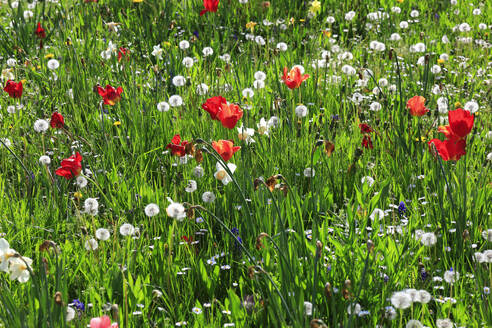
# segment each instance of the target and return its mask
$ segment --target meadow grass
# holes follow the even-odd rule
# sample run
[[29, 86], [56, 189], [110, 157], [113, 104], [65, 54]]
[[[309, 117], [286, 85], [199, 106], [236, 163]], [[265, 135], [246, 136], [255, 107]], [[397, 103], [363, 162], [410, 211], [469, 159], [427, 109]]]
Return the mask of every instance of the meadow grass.
[[[0, 306], [0, 327], [87, 327], [92, 318], [108, 315], [122, 327], [377, 327], [484, 327], [492, 325], [490, 287], [492, 283], [491, 78], [490, 36], [492, 8], [489, 2], [441, 1], [256, 1], [221, 0], [217, 10], [200, 15], [202, 1], [59, 0], [33, 2], [0, 0], [0, 58], [2, 89], [8, 81], [23, 82], [22, 98], [12, 98], [4, 91], [0, 96]], [[448, 123], [448, 112], [461, 107], [474, 115], [473, 128], [466, 138], [466, 154], [457, 160], [445, 160], [428, 141], [437, 138], [444, 140], [437, 127]], [[222, 96], [243, 108], [243, 116], [233, 130], [212, 119], [201, 105], [214, 96]], [[82, 155], [82, 172], [67, 179], [57, 174], [61, 161], [77, 152]], [[300, 64], [309, 78], [293, 90], [281, 80], [284, 68]], [[211, 142], [230, 139], [240, 148], [226, 164]], [[105, 104], [96, 87], [109, 85], [124, 91], [114, 105]], [[425, 97], [426, 116], [411, 116], [406, 102], [416, 95]], [[176, 134], [190, 143], [185, 156], [175, 156], [167, 146]], [[64, 116], [64, 128], [46, 127], [55, 111]], [[38, 22], [45, 31], [44, 37], [35, 33]], [[16, 269], [29, 279], [16, 278]], [[364, 122], [372, 132], [360, 130]]]

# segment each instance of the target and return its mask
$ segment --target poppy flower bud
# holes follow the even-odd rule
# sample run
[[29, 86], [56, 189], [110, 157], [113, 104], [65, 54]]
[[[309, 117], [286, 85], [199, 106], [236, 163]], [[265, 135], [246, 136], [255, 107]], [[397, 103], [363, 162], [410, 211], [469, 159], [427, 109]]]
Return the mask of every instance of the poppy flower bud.
[[366, 244], [367, 244], [368, 251], [371, 253], [374, 251], [375, 246], [372, 240], [368, 240]]
[[57, 291], [55, 294], [54, 299], [55, 297], [55, 303], [59, 305], [63, 305], [62, 296], [61, 292]]
[[320, 257], [322, 252], [323, 246], [322, 242], [318, 240], [316, 243], [316, 256], [319, 257]]
[[113, 304], [111, 307], [111, 311], [113, 319], [113, 320], [117, 320], [119, 317], [119, 309], [118, 304]]
[[329, 298], [332, 296], [332, 291], [331, 284], [328, 282], [327, 282], [324, 287], [324, 292], [326, 297]]

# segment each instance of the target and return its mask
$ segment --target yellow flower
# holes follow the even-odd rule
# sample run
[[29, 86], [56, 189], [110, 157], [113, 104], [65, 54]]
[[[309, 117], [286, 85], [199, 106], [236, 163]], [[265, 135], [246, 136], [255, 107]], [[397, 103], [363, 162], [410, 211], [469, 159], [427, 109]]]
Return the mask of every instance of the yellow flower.
[[166, 41], [167, 42], [163, 42], [164, 46], [168, 47], [171, 46], [171, 43]]
[[78, 199], [81, 199], [83, 195], [82, 194], [80, 191], [78, 191], [74, 193], [74, 197]]
[[22, 79], [24, 80], [21, 80], [22, 84], [24, 84], [28, 81], [26, 79]]
[[416, 141], [426, 142], [426, 137], [425, 136], [421, 136], [419, 140], [419, 138], [415, 138], [415, 142]]
[[405, 1], [403, 0], [396, 0], [400, 3], [403, 3]]
[[289, 25], [291, 25], [295, 23], [295, 18], [293, 17], [291, 17], [289, 21]]
[[461, 108], [461, 106], [462, 106], [460, 102], [459, 101], [454, 104], [455, 106], [455, 108]]
[[311, 6], [309, 10], [311, 13], [316, 14], [321, 8], [321, 2], [317, 0], [315, 0], [311, 2]]
[[325, 37], [330, 38], [332, 34], [331, 31], [325, 30], [324, 29], [323, 33]]
[[246, 28], [251, 30], [251, 33], [253, 33], [254, 29], [254, 27], [258, 24], [255, 22], [251, 21], [246, 24]]
[[441, 65], [442, 64], [445, 62], [444, 59], [439, 58], [437, 61], [437, 63]]
[[299, 22], [305, 22], [307, 20], [303, 19], [299, 19]]
[[112, 124], [115, 126], [117, 126], [121, 125], [121, 121], [116, 121]]
[[49, 59], [54, 58], [54, 54], [50, 53], [46, 54], [44, 57], [45, 59]]
[[143, 2], [143, 0], [133, 0], [133, 3], [138, 3]]

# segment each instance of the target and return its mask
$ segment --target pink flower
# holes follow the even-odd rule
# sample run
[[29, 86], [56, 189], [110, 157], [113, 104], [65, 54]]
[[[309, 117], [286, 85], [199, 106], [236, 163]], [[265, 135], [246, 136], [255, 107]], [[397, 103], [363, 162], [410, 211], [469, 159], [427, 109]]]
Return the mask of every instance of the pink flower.
[[99, 318], [92, 318], [90, 322], [90, 328], [118, 328], [118, 323], [115, 323], [111, 324], [111, 319], [106, 315], [103, 316]]

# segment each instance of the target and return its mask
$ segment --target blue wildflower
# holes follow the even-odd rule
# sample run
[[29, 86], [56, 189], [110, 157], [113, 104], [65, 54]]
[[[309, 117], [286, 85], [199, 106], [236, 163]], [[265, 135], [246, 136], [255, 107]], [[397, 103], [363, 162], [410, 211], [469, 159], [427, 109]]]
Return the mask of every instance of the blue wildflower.
[[402, 216], [406, 213], [407, 209], [404, 202], [402, 200], [399, 204], [398, 208], [398, 212], [400, 216]]

